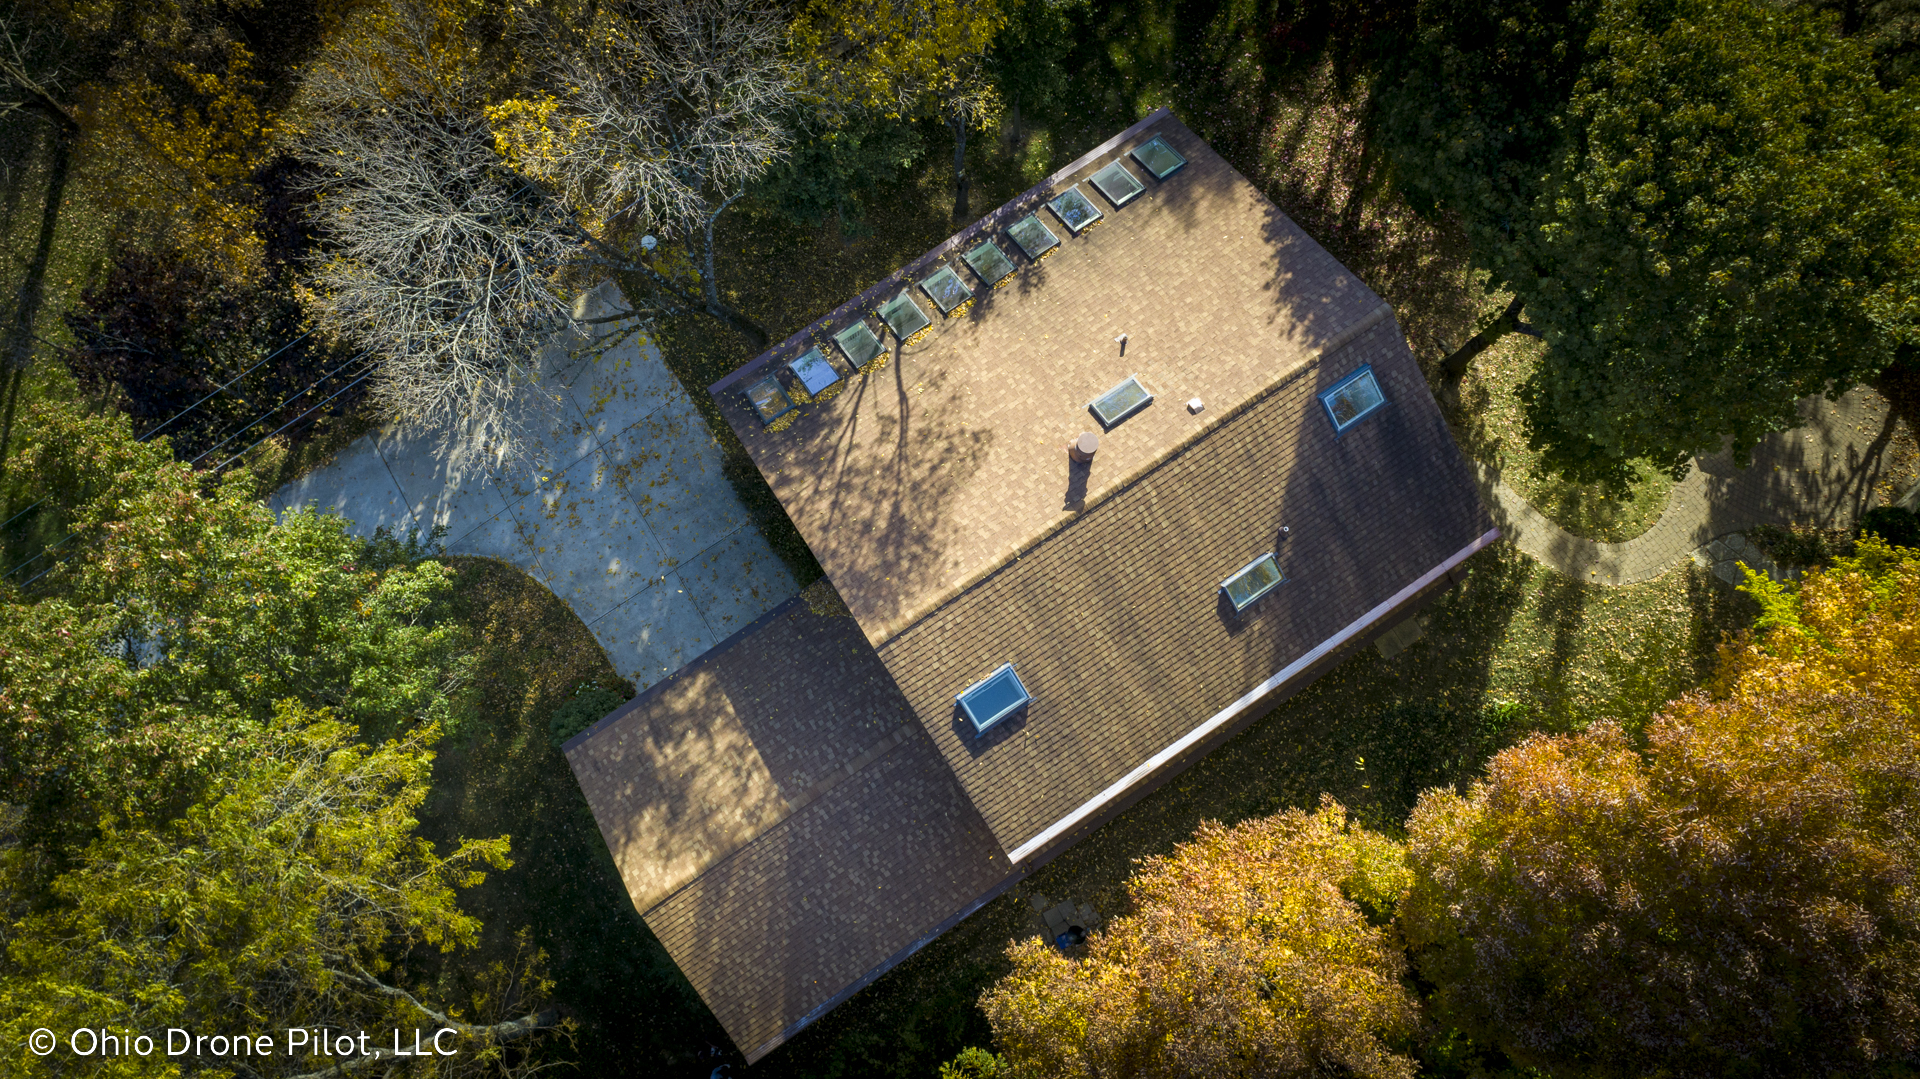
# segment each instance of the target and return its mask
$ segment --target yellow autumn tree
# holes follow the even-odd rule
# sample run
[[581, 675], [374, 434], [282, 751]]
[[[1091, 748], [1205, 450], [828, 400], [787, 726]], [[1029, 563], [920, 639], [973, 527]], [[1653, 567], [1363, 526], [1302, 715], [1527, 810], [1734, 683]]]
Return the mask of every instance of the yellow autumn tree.
[[969, 216], [965, 154], [969, 132], [985, 130], [997, 120], [1003, 103], [986, 69], [986, 53], [1008, 20], [999, 0], [811, 0], [789, 30], [793, 50], [810, 77], [813, 93], [829, 107], [869, 109], [893, 119], [938, 119], [954, 136], [955, 221]]
[[1920, 810], [1920, 554], [1865, 537], [1855, 556], [1790, 588], [1752, 575], [1745, 587], [1764, 608], [1758, 632], [1728, 647], [1715, 685], [1670, 703], [1647, 729], [1644, 747], [1613, 725], [1570, 736], [1536, 736], [1498, 755], [1465, 796], [1444, 789], [1423, 794], [1408, 825], [1413, 882], [1399, 920], [1423, 975], [1436, 986], [1436, 1017], [1526, 1064], [1569, 1076], [1850, 1074], [1920, 1060], [1920, 849], [1914, 841]]
[[1171, 856], [1147, 859], [1127, 885], [1133, 910], [1094, 934], [1083, 957], [1069, 957], [1037, 937], [1010, 949], [1014, 969], [981, 998], [999, 1047], [1019, 1075], [1045, 1079], [1090, 1076], [1314, 1076], [1331, 1074], [1408, 1079], [1416, 1068], [1404, 1049], [1420, 1026], [1418, 1004], [1404, 983], [1405, 959], [1383, 923], [1407, 878], [1396, 844], [1349, 822], [1344, 809], [1326, 799], [1317, 813], [1290, 810], [1229, 828], [1209, 821]]

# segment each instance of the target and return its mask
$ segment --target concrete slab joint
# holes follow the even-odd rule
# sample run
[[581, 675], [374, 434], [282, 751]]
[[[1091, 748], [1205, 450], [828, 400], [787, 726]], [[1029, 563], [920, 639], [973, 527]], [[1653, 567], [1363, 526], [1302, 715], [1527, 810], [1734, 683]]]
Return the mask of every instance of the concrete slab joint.
[[[449, 554], [496, 558], [531, 574], [569, 604], [605, 648], [616, 669], [641, 689], [660, 681], [799, 590], [727, 482], [717, 442], [650, 340], [637, 335], [598, 355], [575, 355], [560, 343], [548, 349], [541, 388], [554, 399], [549, 409], [529, 395], [521, 425], [534, 434], [510, 457], [472, 425], [430, 431], [390, 426], [355, 441], [328, 464], [285, 486], [268, 501], [277, 514], [306, 504], [348, 519], [350, 531], [364, 536], [383, 526], [400, 533], [444, 524]], [[610, 282], [581, 296], [576, 306], [591, 318], [621, 310], [618, 290]]]

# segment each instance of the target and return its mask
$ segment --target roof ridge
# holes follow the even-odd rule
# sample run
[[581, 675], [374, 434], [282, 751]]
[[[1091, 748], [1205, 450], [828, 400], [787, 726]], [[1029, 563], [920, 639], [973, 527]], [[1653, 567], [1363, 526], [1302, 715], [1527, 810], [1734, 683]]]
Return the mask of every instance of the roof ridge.
[[1184, 453], [1320, 365], [1322, 361], [1339, 352], [1384, 319], [1393, 320], [1392, 306], [1384, 299], [1369, 312], [1328, 340], [1327, 344], [1309, 358], [1286, 371], [1230, 409], [1202, 422], [1192, 433], [1159, 452], [1100, 493], [1092, 496], [1080, 510], [1016, 544], [972, 573], [934, 594], [925, 604], [881, 627], [878, 637], [868, 636], [875, 650], [881, 649], [961, 596], [975, 588], [1136, 485], [1167, 462]]

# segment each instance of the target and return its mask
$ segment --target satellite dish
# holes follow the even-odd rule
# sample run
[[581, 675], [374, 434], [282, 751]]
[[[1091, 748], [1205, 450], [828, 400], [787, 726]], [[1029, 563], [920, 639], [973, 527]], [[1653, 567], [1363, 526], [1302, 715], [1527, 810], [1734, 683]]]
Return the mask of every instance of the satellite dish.
[[656, 237], [652, 235], [644, 235], [640, 242], [643, 249], [648, 252], [652, 252], [658, 245], [658, 241]]

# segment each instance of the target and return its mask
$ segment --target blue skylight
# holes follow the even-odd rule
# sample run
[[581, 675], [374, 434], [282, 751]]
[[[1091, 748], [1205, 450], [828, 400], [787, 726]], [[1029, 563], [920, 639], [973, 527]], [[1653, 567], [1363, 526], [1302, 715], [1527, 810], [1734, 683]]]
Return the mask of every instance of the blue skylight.
[[1095, 173], [1090, 179], [1091, 184], [1117, 208], [1125, 205], [1144, 191], [1144, 186], [1134, 177], [1121, 160], [1116, 160], [1108, 166]]
[[1135, 160], [1158, 179], [1164, 180], [1188, 163], [1185, 158], [1175, 150], [1159, 135], [1130, 151]]
[[1226, 595], [1236, 612], [1244, 610], [1255, 601], [1283, 583], [1284, 578], [1278, 567], [1274, 554], [1270, 552], [1260, 556], [1222, 582], [1220, 588]]
[[1038, 260], [1041, 256], [1059, 245], [1060, 241], [1036, 215], [1029, 215], [1008, 228], [1008, 234], [1017, 243], [1030, 259]]
[[1153, 395], [1138, 381], [1137, 376], [1131, 376], [1090, 403], [1090, 408], [1105, 428], [1110, 428], [1153, 402]]
[[1383, 406], [1387, 402], [1368, 364], [1343, 379], [1332, 388], [1319, 394], [1319, 398], [1327, 410], [1337, 432], [1343, 432], [1367, 415]]
[[846, 356], [854, 368], [859, 369], [882, 354], [883, 345], [863, 319], [848, 327], [834, 336], [834, 340]]
[[816, 395], [840, 379], [840, 375], [816, 346], [789, 363], [788, 367], [809, 394]]
[[1076, 235], [1101, 219], [1102, 213], [1076, 186], [1067, 190], [1048, 202], [1049, 207]]
[[763, 424], [768, 424], [795, 407], [790, 399], [775, 377], [768, 375], [747, 386], [744, 391], [746, 399]]
[[897, 338], [904, 341], [930, 325], [930, 319], [914, 301], [909, 293], [903, 293], [881, 307], [879, 313]]
[[973, 726], [976, 733], [981, 733], [1013, 713], [1033, 699], [1019, 678], [1012, 664], [1006, 663], [985, 678], [966, 688], [956, 697], [956, 701]]
[[950, 313], [972, 297], [972, 292], [950, 266], [942, 266], [940, 270], [921, 282], [920, 286], [944, 313]]

